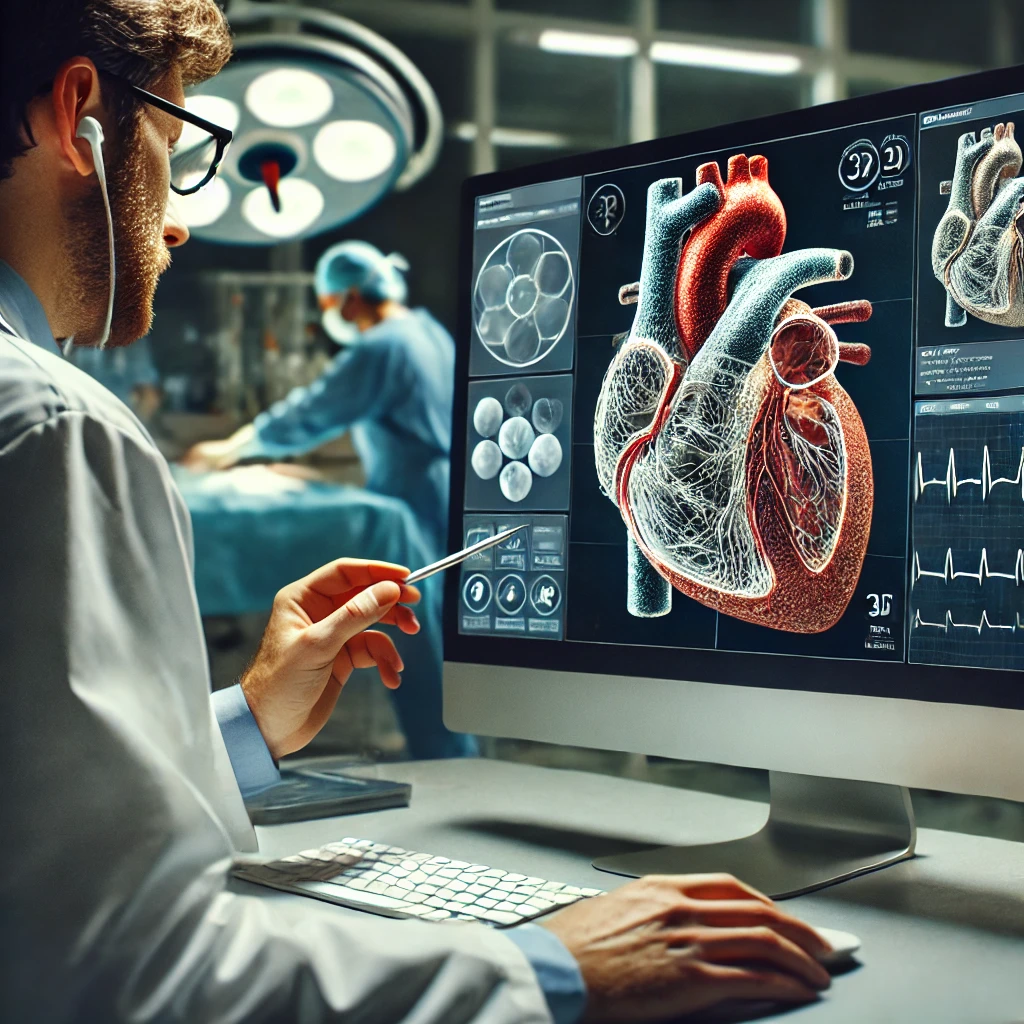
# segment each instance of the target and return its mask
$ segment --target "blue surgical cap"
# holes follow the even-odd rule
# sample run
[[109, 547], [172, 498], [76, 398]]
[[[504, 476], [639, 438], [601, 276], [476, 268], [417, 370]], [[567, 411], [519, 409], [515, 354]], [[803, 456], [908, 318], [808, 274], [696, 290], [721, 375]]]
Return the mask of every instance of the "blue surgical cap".
[[352, 288], [357, 289], [363, 297], [372, 302], [391, 300], [404, 303], [407, 297], [407, 287], [403, 272], [408, 270], [408, 262], [396, 252], [386, 256], [373, 245], [362, 241], [351, 240], [339, 243], [326, 250], [317, 263], [315, 274], [315, 289], [319, 297], [342, 293]]

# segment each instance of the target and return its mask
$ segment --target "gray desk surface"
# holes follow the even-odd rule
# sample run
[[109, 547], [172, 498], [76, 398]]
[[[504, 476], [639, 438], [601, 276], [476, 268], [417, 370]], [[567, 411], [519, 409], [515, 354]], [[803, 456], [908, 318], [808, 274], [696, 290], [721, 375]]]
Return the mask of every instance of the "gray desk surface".
[[[837, 977], [820, 1002], [780, 1015], [783, 1019], [836, 1024], [1003, 1024], [1024, 1021], [1024, 844], [924, 829], [919, 833], [918, 858], [785, 903], [786, 909], [810, 923], [852, 931], [863, 941], [859, 967]], [[622, 779], [494, 761], [476, 760], [387, 764], [370, 773], [413, 783], [412, 804], [407, 808], [258, 829], [262, 850], [278, 856], [351, 835], [586, 886], [613, 888], [629, 880], [592, 869], [589, 861], [595, 856], [661, 844], [709, 842], [753, 832], [767, 816], [764, 804]], [[270, 898], [295, 898], [262, 890]]]

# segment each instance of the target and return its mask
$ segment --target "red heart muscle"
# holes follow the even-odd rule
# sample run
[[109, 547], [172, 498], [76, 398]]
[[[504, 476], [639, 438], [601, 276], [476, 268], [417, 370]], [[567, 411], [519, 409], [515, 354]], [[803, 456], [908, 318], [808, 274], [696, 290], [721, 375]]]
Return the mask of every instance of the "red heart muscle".
[[708, 606], [745, 621], [792, 632], [817, 633], [833, 626], [850, 602], [865, 555], [873, 503], [873, 485], [868, 441], [855, 405], [833, 375], [840, 359], [863, 365], [871, 355], [867, 346], [839, 343], [832, 324], [868, 319], [872, 306], [863, 300], [815, 309], [791, 296], [803, 286], [850, 277], [854, 264], [848, 251], [810, 248], [780, 255], [786, 228], [783, 206], [769, 184], [766, 158], [732, 156], [724, 184], [716, 163], [698, 169], [696, 189], [683, 197], [681, 179], [658, 180], [649, 189], [645, 246], [634, 326], [606, 373], [595, 416], [595, 455], [601, 489], [617, 504], [630, 535], [630, 611], [637, 615], [665, 614], [671, 608], [668, 584]]

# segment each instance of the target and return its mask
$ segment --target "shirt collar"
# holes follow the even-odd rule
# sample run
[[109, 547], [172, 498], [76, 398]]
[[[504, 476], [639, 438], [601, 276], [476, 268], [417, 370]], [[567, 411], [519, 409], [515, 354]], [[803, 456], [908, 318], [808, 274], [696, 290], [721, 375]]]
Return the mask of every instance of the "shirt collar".
[[2, 260], [0, 260], [0, 315], [20, 337], [51, 351], [55, 348], [61, 350], [53, 335], [43, 308], [35, 294], [21, 276]]

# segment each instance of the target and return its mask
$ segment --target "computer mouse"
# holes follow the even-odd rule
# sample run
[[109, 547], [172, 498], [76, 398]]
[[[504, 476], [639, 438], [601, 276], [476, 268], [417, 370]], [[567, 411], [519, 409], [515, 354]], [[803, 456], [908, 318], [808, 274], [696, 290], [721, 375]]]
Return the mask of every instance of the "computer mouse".
[[859, 938], [851, 933], [829, 928], [812, 926], [819, 935], [832, 947], [832, 951], [819, 957], [819, 962], [826, 967], [841, 965], [849, 961], [860, 948], [861, 942]]

